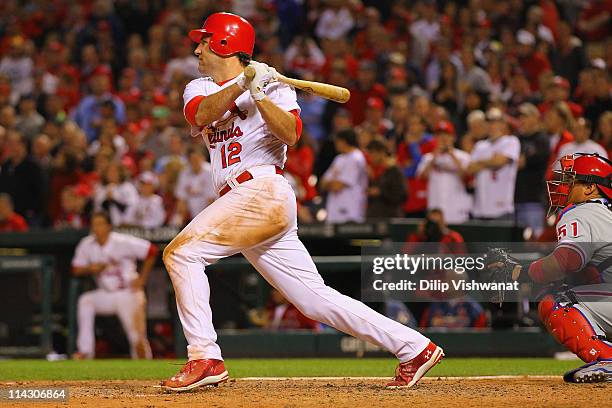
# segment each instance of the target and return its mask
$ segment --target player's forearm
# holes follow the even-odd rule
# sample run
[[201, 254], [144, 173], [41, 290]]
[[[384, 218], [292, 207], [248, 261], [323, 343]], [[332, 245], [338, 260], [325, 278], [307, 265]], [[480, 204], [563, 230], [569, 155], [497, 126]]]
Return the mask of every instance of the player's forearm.
[[219, 119], [227, 112], [238, 97], [244, 92], [236, 83], [216, 93], [209, 95], [202, 99], [198, 107], [195, 117], [195, 121], [198, 126], [206, 126]]
[[267, 98], [265, 98], [260, 101], [256, 101], [256, 105], [266, 124], [274, 136], [275, 136], [289, 146], [293, 146], [298, 141], [298, 137], [296, 129], [296, 118], [290, 113], [280, 108]]
[[88, 267], [72, 267], [72, 274], [75, 276], [82, 276], [86, 275], [91, 274], [91, 273]]
[[329, 180], [323, 180], [321, 186], [321, 188], [325, 191], [334, 192], [338, 192], [342, 190], [348, 186], [343, 183], [343, 182], [337, 180], [331, 179], [327, 179]]
[[463, 177], [469, 174], [466, 172], [467, 169], [459, 159], [451, 152], [450, 155], [451, 158], [456, 167], [455, 170], [456, 174], [460, 177]]
[[72, 267], [72, 274], [75, 276], [79, 276], [94, 275], [98, 273], [99, 273], [100, 269], [101, 268], [94, 264], [83, 267]]
[[582, 263], [580, 255], [572, 249], [562, 246], [555, 249], [552, 253], [545, 257], [533, 262], [530, 266], [528, 272], [529, 276], [536, 282], [541, 283], [548, 283], [557, 281], [565, 278], [568, 274], [576, 272], [582, 268]]
[[486, 160], [483, 160], [482, 163], [486, 168], [490, 168], [495, 170], [499, 169], [507, 164], [511, 162], [511, 161], [512, 160], [507, 157], [500, 155], [496, 155], [491, 158]]

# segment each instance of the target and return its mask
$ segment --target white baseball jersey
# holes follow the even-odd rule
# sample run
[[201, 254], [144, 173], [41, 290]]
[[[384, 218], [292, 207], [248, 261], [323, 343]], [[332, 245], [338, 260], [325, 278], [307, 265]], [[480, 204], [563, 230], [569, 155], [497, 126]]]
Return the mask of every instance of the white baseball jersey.
[[[427, 199], [428, 209], [438, 208], [442, 210], [447, 223], [452, 224], [459, 224], [469, 220], [469, 211], [472, 205], [471, 196], [467, 193], [464, 181], [459, 173], [455, 163], [449, 154], [445, 153], [436, 157], [428, 178]], [[424, 170], [434, 158], [434, 153], [427, 153], [422, 158], [417, 170], [417, 174], [420, 178]], [[464, 168], [468, 166], [470, 161], [470, 155], [462, 150], [454, 149], [454, 154]]]
[[131, 282], [138, 277], [136, 261], [145, 259], [149, 251], [151, 242], [129, 235], [115, 232], [111, 232], [107, 242], [102, 246], [98, 243], [93, 235], [89, 235], [81, 240], [76, 248], [72, 263], [72, 267], [86, 267], [92, 264], [107, 264], [106, 268], [96, 276], [96, 282], [99, 288], [109, 291], [119, 290], [128, 288]]
[[179, 176], [175, 190], [175, 194], [178, 199], [185, 201], [192, 217], [196, 215], [216, 199], [218, 190], [213, 185], [212, 171], [211, 166], [208, 162], [203, 162], [200, 173], [195, 173], [189, 165], [183, 168]]
[[[578, 252], [581, 258], [581, 267], [584, 268], [587, 264], [599, 268], [601, 264], [612, 258], [612, 211], [607, 207], [605, 199], [596, 199], [566, 208], [559, 218], [556, 228], [559, 241], [558, 246], [571, 248]], [[602, 282], [612, 283], [612, 264], [600, 271]]]
[[492, 158], [497, 153], [509, 158], [511, 162], [498, 169], [483, 169], [475, 175], [475, 190], [473, 212], [474, 217], [495, 218], [514, 212], [514, 196], [520, 149], [520, 141], [516, 136], [506, 135], [493, 140], [481, 140], [476, 143], [471, 155], [472, 161], [485, 160]]
[[163, 225], [166, 216], [162, 198], [158, 195], [154, 194], [147, 197], [139, 195], [136, 202], [128, 208], [125, 218], [125, 223], [131, 225], [139, 226], [145, 228], [155, 228]]
[[341, 182], [347, 186], [338, 192], [330, 192], [327, 197], [326, 209], [327, 211], [327, 222], [333, 223], [354, 222], [360, 222], [364, 221], [367, 202], [367, 197], [366, 192], [368, 184], [366, 161], [362, 152], [358, 149], [354, 149], [352, 152], [337, 155], [328, 169], [323, 176], [323, 180], [336, 180]]
[[[235, 100], [235, 105], [220, 118], [205, 129], [192, 127], [192, 136], [202, 135], [210, 153], [214, 186], [217, 193], [224, 185], [229, 178], [235, 177], [252, 167], [262, 165], [275, 165], [282, 168], [286, 160], [286, 144], [272, 134], [268, 129], [249, 92], [247, 90]], [[265, 87], [264, 92], [273, 103], [285, 111], [300, 110], [296, 100], [296, 92], [286, 84], [276, 82]], [[236, 83], [236, 78], [221, 85], [216, 84], [209, 76], [193, 80], [186, 86], [183, 97], [185, 105], [196, 96], [208, 96]]]

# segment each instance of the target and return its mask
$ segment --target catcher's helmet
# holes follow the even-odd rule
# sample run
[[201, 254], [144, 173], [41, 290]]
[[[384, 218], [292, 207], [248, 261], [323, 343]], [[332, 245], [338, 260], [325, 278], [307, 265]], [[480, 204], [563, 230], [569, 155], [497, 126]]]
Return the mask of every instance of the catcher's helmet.
[[550, 203], [550, 210], [552, 210], [565, 207], [568, 203], [569, 194], [575, 181], [586, 183], [592, 183], [596, 184], [599, 191], [605, 198], [612, 199], [612, 162], [605, 158], [596, 154], [592, 154], [576, 153], [576, 154], [564, 156], [559, 160], [560, 164], [560, 169], [552, 171], [554, 175], [553, 180], [547, 181], [547, 186]]
[[191, 40], [199, 44], [205, 36], [209, 36], [209, 45], [211, 50], [221, 56], [226, 57], [242, 51], [252, 57], [255, 39], [255, 32], [253, 26], [245, 19], [237, 15], [229, 13], [214, 13], [205, 20], [202, 28], [191, 30], [188, 35]]

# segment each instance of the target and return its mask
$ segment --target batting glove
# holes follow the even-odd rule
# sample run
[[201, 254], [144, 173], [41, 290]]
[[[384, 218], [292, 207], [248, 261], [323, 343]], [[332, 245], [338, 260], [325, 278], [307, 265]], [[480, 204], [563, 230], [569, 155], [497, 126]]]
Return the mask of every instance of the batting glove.
[[265, 98], [264, 87], [278, 78], [278, 73], [274, 68], [270, 67], [266, 64], [255, 61], [251, 61], [249, 65], [255, 69], [255, 75], [248, 86], [251, 94], [254, 100], [259, 101]]

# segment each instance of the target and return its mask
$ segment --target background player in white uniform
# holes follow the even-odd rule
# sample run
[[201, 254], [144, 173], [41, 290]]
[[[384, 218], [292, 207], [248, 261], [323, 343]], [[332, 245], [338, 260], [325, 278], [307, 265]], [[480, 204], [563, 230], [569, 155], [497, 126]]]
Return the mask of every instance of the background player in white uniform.
[[442, 350], [419, 333], [379, 314], [360, 302], [350, 298], [325, 285], [306, 249], [297, 237], [296, 200], [292, 187], [280, 174], [286, 158], [287, 145], [296, 143], [301, 132], [301, 123], [294, 89], [277, 82], [265, 84], [274, 79], [275, 71], [264, 64], [251, 62], [257, 73], [249, 84], [242, 72], [254, 49], [254, 29], [247, 21], [233, 14], [217, 13], [207, 18], [203, 28], [190, 31], [190, 38], [199, 43], [195, 51], [200, 61], [199, 70], [208, 76], [194, 80], [187, 85], [184, 95], [184, 114], [193, 127], [193, 134], [203, 136], [210, 152], [214, 184], [221, 196], [195, 217], [164, 250], [164, 261], [175, 290], [178, 311], [188, 344], [188, 361], [176, 375], [162, 382], [165, 390], [180, 391], [225, 381], [228, 377], [216, 339], [209, 302], [210, 288], [205, 271], [206, 266], [224, 257], [241, 252], [266, 280], [308, 317], [380, 346], [394, 353], [401, 360], [394, 379], [388, 387], [410, 387], [443, 357]]
[[[128, 235], [113, 232], [108, 213], [99, 212], [93, 215], [91, 221], [91, 234], [81, 240], [76, 249], [72, 262], [73, 274], [77, 276], [93, 275], [99, 288], [84, 293], [79, 297], [77, 309], [78, 330], [76, 358], [93, 358], [95, 350], [94, 324], [96, 315], [117, 315], [127, 336], [130, 346], [132, 358], [151, 358], [151, 350], [146, 334], [146, 302], [144, 287], [157, 256], [158, 249], [148, 241]], [[140, 275], [137, 271], [137, 260], [143, 260]]]
[[552, 208], [562, 208], [557, 221], [558, 244], [553, 253], [532, 263], [527, 271], [532, 280], [541, 283], [564, 282], [570, 286], [569, 290], [544, 297], [539, 305], [539, 316], [554, 338], [588, 364], [565, 374], [565, 380], [571, 382], [584, 382], [612, 380], [612, 291], [612, 201], [612, 163], [598, 155], [588, 154], [577, 154], [560, 158], [560, 170], [555, 171], [558, 179], [548, 182], [549, 196]]
[[474, 175], [474, 206], [472, 212], [474, 217], [488, 219], [510, 217], [514, 212], [514, 191], [520, 153], [520, 142], [516, 136], [507, 134], [508, 128], [501, 111], [496, 108], [492, 108], [486, 114], [489, 130], [489, 138], [477, 142], [474, 147], [468, 172]]

